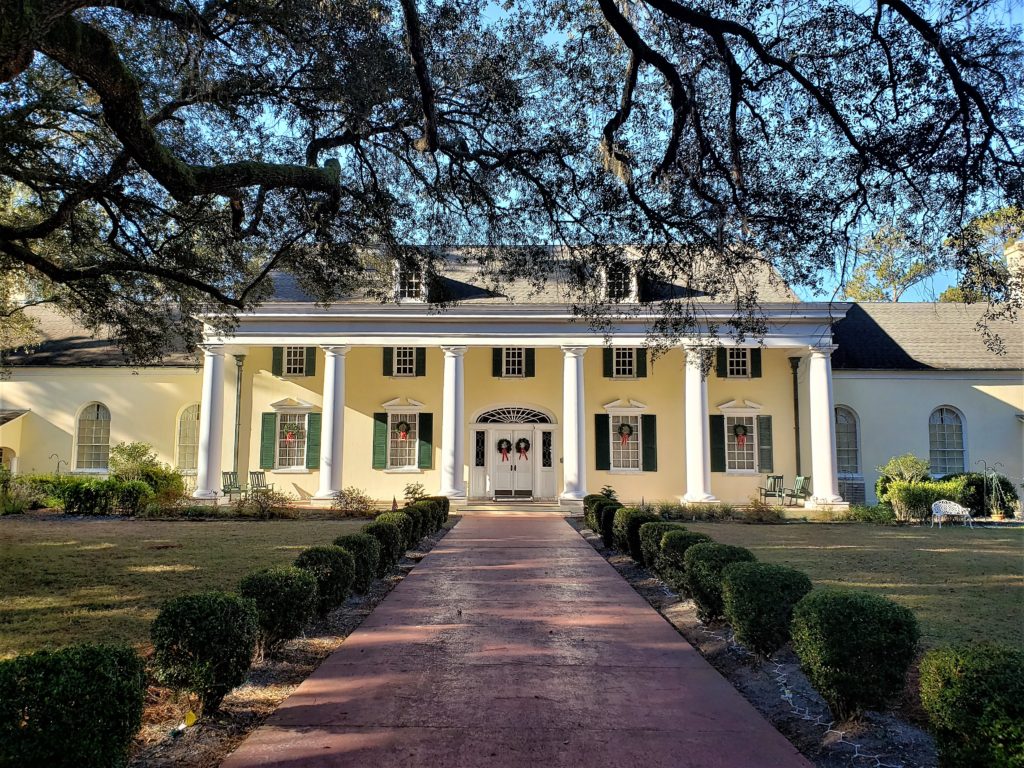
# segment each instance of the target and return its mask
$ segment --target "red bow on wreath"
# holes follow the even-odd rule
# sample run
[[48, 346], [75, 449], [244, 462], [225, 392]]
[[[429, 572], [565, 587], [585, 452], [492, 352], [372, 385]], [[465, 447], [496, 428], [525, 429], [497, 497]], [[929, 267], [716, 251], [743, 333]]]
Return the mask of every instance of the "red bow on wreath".
[[288, 443], [293, 442], [295, 439], [295, 433], [291, 431], [290, 431], [286, 433], [285, 440]]
[[502, 462], [505, 462], [509, 460], [509, 452], [512, 447], [510, 441], [503, 439], [498, 441], [498, 450], [502, 457]]
[[618, 428], [617, 431], [620, 437], [620, 444], [625, 447], [628, 443], [629, 439], [633, 433], [632, 427], [626, 423], [621, 423]]
[[409, 432], [411, 428], [408, 422], [402, 420], [397, 426], [397, 430], [399, 434], [399, 439], [403, 441], [407, 440]]
[[738, 424], [734, 426], [733, 432], [736, 437], [737, 445], [740, 448], [744, 448], [746, 443], [747, 429], [745, 425]]
[[529, 440], [522, 438], [516, 442], [516, 448], [519, 458], [524, 460], [528, 460], [528, 452], [531, 446]]

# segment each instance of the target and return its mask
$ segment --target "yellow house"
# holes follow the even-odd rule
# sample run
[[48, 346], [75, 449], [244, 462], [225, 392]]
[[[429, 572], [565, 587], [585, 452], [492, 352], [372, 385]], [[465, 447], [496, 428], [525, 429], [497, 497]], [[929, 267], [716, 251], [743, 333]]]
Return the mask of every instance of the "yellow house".
[[[114, 343], [90, 338], [64, 319], [36, 308], [47, 341], [32, 353], [13, 357], [10, 376], [0, 383], [0, 449], [17, 472], [106, 472], [109, 446], [125, 440], [150, 442], [164, 460], [194, 477], [194, 497], [207, 500], [222, 498], [226, 472], [264, 472], [268, 483], [301, 499], [326, 502], [344, 487], [356, 486], [380, 501], [401, 498], [408, 482], [455, 499], [537, 499], [572, 504], [610, 484], [625, 499], [747, 502], [774, 475], [792, 489], [798, 476], [809, 477], [805, 506], [820, 508], [873, 499], [874, 467], [899, 452], [930, 456], [937, 470], [974, 469], [973, 460], [983, 458], [1020, 483], [1023, 396], [1021, 349], [992, 363], [973, 329], [977, 311], [957, 305], [876, 306], [801, 302], [771, 274], [750, 275], [761, 295], [764, 336], [742, 343], [725, 336], [709, 347], [708, 329], [730, 321], [734, 303], [698, 300], [705, 326], [658, 356], [648, 346], [647, 307], [686, 290], [679, 286], [647, 286], [630, 271], [604, 280], [610, 299], [633, 308], [605, 334], [575, 316], [558, 280], [539, 290], [515, 282], [500, 295], [484, 287], [456, 255], [437, 278], [454, 306], [437, 311], [420, 275], [397, 273], [393, 304], [356, 296], [328, 307], [317, 306], [288, 276], [276, 275], [274, 299], [242, 317], [230, 337], [208, 329], [199, 367], [185, 354], [173, 354], [158, 367], [124, 368]], [[973, 368], [935, 368], [935, 359], [914, 361], [920, 339], [904, 337], [903, 357], [868, 354], [880, 344], [877, 328], [900, 349], [899, 328], [928, 326], [930, 311], [956, 327], [957, 348], [969, 347]]]

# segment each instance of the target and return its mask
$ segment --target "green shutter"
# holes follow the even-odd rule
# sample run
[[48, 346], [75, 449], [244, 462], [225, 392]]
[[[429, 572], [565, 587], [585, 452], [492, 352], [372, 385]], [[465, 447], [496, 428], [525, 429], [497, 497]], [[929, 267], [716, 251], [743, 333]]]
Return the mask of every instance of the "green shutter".
[[382, 348], [383, 358], [383, 376], [388, 377], [393, 376], [394, 365], [393, 367], [394, 347], [387, 346]]
[[272, 375], [277, 376], [283, 376], [283, 347], [272, 347]]
[[725, 415], [709, 415], [709, 434], [710, 454], [711, 472], [726, 472]]
[[644, 414], [641, 417], [641, 427], [642, 447], [641, 462], [643, 471], [657, 471], [658, 466], [657, 461], [657, 441], [656, 416]]
[[320, 465], [322, 414], [316, 413], [309, 413], [307, 417], [306, 444], [306, 469], [318, 469]]
[[526, 348], [524, 351], [524, 371], [525, 377], [535, 377], [536, 373], [535, 366], [535, 348]]
[[431, 413], [420, 413], [418, 417], [418, 467], [421, 469], [430, 469], [432, 465], [433, 453], [432, 448], [433, 418]]
[[415, 350], [415, 374], [418, 378], [426, 375], [426, 348], [418, 347]]
[[752, 378], [762, 378], [762, 350], [759, 348], [752, 348], [750, 351], [750, 372]]
[[503, 374], [503, 348], [497, 347], [499, 348], [492, 348], [492, 377], [501, 378]]
[[305, 354], [305, 376], [316, 376], [316, 347], [306, 347]]
[[772, 433], [772, 416], [757, 416], [756, 421], [757, 427], [758, 455], [759, 473], [774, 472], [773, 456]]
[[277, 414], [274, 412], [266, 412], [262, 414], [261, 429], [260, 456], [260, 462], [259, 466], [263, 469], [273, 469], [275, 462], [275, 450], [277, 426]]
[[605, 414], [595, 414], [595, 444], [596, 470], [610, 470], [610, 417], [606, 412]]
[[720, 378], [727, 378], [727, 353], [725, 348], [720, 347], [716, 349], [716, 365], [715, 363], [716, 375]]
[[374, 423], [372, 447], [372, 467], [375, 469], [385, 469], [387, 461], [388, 425], [388, 414], [383, 412], [377, 412], [373, 414]]
[[637, 348], [635, 352], [636, 357], [635, 362], [635, 374], [637, 378], [647, 378], [647, 350], [644, 348]]
[[613, 349], [607, 347], [603, 349], [603, 376], [606, 378], [612, 378], [614, 374], [614, 364], [613, 366], [614, 353]]

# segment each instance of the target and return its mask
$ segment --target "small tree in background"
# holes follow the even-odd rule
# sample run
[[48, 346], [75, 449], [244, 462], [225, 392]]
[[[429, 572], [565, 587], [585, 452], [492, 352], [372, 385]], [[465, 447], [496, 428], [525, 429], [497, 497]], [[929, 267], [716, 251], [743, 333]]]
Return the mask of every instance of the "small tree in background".
[[858, 259], [852, 275], [844, 286], [845, 297], [857, 301], [898, 302], [907, 290], [935, 274], [939, 268], [939, 262], [926, 245], [913, 239], [904, 228], [887, 224], [865, 240], [857, 250]]
[[1013, 267], [1006, 261], [1005, 255], [1009, 246], [1024, 237], [1024, 208], [1017, 206], [1006, 206], [977, 217], [970, 222], [960, 235], [946, 241], [947, 259], [962, 274], [958, 285], [947, 288], [939, 297], [939, 302], [1005, 302], [1008, 298], [1006, 292], [1014, 282], [1024, 280], [1024, 274], [1011, 275]]
[[125, 480], [143, 480], [147, 470], [162, 468], [156, 453], [150, 444], [142, 442], [121, 442], [111, 448], [109, 458], [109, 466], [111, 474]]

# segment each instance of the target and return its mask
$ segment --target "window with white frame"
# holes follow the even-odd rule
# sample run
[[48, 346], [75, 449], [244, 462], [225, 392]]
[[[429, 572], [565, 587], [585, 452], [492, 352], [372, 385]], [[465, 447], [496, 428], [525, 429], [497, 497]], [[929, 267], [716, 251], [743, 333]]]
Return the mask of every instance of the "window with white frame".
[[78, 420], [76, 462], [76, 470], [104, 470], [108, 468], [109, 455], [111, 414], [108, 408], [100, 403], [91, 403], [81, 413]]
[[617, 348], [613, 348], [613, 376], [616, 378], [633, 378], [636, 374], [636, 352], [635, 348]]
[[277, 460], [276, 465], [279, 469], [297, 468], [306, 468], [306, 441], [307, 413], [279, 413], [278, 418]]
[[416, 371], [415, 366], [415, 347], [395, 347], [393, 358], [393, 376], [415, 376]]
[[390, 412], [389, 417], [389, 433], [387, 463], [388, 469], [402, 469], [418, 467], [418, 413], [412, 412]]
[[837, 406], [835, 410], [836, 441], [837, 455], [837, 470], [839, 474], [848, 475], [860, 475], [860, 458], [858, 438], [858, 428], [856, 415], [851, 409], [844, 406]]
[[633, 296], [633, 281], [632, 270], [628, 264], [612, 264], [606, 268], [606, 292], [608, 301], [627, 301]]
[[190, 475], [196, 473], [198, 465], [199, 435], [199, 420], [200, 408], [199, 404], [193, 404], [184, 409], [179, 418], [177, 441], [177, 468], [184, 474]]
[[750, 376], [749, 355], [749, 350], [745, 348], [735, 348], [731, 347], [727, 349], [727, 376], [730, 378], [746, 378]]
[[641, 437], [640, 433], [641, 423], [639, 415], [618, 415], [612, 414], [610, 419], [612, 427], [610, 437], [610, 468], [614, 470], [641, 470]]
[[756, 472], [755, 418], [751, 416], [726, 416], [724, 420], [726, 433], [726, 466], [728, 472]]
[[399, 265], [396, 269], [397, 296], [399, 300], [407, 300], [411, 299], [416, 300], [422, 299], [423, 291], [423, 282], [421, 273], [417, 268]]
[[287, 376], [301, 376], [305, 375], [306, 367], [306, 348], [289, 346], [284, 348], [284, 374]]
[[961, 415], [951, 407], [944, 406], [934, 410], [929, 420], [929, 440], [930, 470], [933, 475], [938, 476], [965, 471], [966, 461], [963, 422]]
[[503, 365], [502, 369], [504, 377], [521, 377], [525, 376], [525, 348], [519, 347], [505, 347], [503, 350]]

